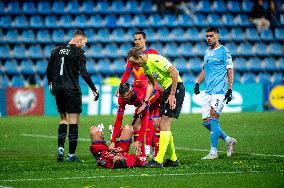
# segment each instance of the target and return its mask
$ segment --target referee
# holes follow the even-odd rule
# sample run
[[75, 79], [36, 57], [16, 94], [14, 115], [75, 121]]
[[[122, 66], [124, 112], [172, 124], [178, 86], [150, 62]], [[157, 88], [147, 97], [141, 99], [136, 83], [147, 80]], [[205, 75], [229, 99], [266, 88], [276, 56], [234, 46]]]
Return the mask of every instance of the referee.
[[78, 125], [80, 113], [82, 112], [82, 95], [79, 83], [79, 73], [91, 89], [94, 95], [94, 100], [97, 101], [99, 97], [99, 93], [97, 89], [91, 79], [87, 71], [86, 66], [86, 59], [85, 52], [82, 50], [87, 42], [87, 37], [84, 32], [78, 30], [74, 32], [72, 40], [67, 44], [62, 45], [58, 46], [52, 50], [48, 65], [46, 71], [49, 87], [51, 94], [55, 96], [57, 108], [61, 118], [58, 130], [58, 150], [57, 161], [62, 162], [64, 155], [64, 146], [65, 140], [67, 133], [67, 128], [69, 124], [69, 131], [68, 135], [69, 143], [69, 151], [67, 159], [68, 162], [78, 162], [82, 161], [78, 159], [75, 154], [78, 138]]

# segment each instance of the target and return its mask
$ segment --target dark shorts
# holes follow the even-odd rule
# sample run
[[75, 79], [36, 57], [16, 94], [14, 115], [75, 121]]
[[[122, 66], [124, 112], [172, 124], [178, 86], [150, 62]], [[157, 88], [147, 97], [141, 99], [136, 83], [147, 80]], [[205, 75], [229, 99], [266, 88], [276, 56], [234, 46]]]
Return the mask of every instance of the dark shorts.
[[175, 97], [176, 97], [176, 108], [173, 110], [170, 109], [170, 107], [169, 103], [166, 103], [167, 100], [171, 90], [171, 86], [165, 90], [164, 91], [162, 97], [162, 99], [160, 105], [160, 116], [167, 116], [173, 118], [178, 118], [181, 111], [183, 102], [184, 100], [185, 94], [185, 90], [184, 86], [182, 82], [179, 82], [177, 86]]
[[59, 113], [75, 113], [80, 114], [82, 111], [82, 99], [81, 94], [76, 95], [72, 96], [65, 94], [67, 93], [62, 92], [57, 94], [56, 93], [55, 97], [57, 108]]

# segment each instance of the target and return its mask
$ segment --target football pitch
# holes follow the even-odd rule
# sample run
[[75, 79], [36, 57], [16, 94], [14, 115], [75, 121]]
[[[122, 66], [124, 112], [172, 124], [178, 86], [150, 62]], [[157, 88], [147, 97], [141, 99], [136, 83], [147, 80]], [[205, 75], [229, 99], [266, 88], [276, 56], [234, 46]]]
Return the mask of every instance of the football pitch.
[[[174, 121], [172, 127], [178, 157], [182, 165], [176, 169], [171, 167], [159, 169], [136, 168], [128, 169], [104, 169], [97, 167], [94, 159], [89, 151], [89, 127], [102, 122], [105, 126], [104, 135], [109, 141], [108, 125], [114, 122], [115, 116], [81, 116], [79, 130], [79, 141], [77, 149], [77, 155], [86, 162], [82, 163], [60, 163], [56, 161], [57, 149], [57, 132], [59, 117], [55, 116], [45, 117], [38, 116], [22, 117], [0, 117], [0, 187], [69, 187], [82, 187], [86, 188], [93, 187], [129, 187], [164, 187], [168, 188], [177, 187], [284, 187], [284, 112], [262, 112], [260, 113], [248, 113], [224, 114], [221, 118], [221, 126], [224, 131], [239, 140], [235, 147], [235, 152], [231, 158], [226, 157], [226, 144], [219, 139], [219, 159], [210, 161], [203, 161], [199, 159], [206, 155], [210, 147], [210, 133], [201, 124], [200, 114], [181, 115], [179, 119]], [[131, 123], [131, 115], [124, 118], [124, 123]], [[68, 140], [66, 140], [65, 151], [68, 151]]]

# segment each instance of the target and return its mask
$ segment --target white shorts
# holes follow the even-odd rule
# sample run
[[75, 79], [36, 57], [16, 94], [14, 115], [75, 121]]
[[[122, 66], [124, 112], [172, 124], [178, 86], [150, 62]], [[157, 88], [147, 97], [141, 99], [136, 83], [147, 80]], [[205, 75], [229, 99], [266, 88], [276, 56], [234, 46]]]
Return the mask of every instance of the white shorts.
[[213, 108], [218, 115], [220, 115], [224, 106], [225, 102], [225, 94], [206, 94], [205, 92], [204, 99], [204, 103], [202, 109], [202, 119], [208, 118], [210, 117], [210, 113], [211, 107]]

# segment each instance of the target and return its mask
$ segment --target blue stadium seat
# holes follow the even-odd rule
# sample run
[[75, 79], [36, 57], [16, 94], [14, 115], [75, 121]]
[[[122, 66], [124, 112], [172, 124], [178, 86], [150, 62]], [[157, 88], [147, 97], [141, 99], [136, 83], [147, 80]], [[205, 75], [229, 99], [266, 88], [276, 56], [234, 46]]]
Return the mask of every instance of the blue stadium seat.
[[227, 43], [226, 42], [225, 47], [227, 47], [228, 48], [232, 55], [233, 56], [238, 55], [238, 46], [235, 44], [237, 43], [231, 42]]
[[33, 30], [23, 30], [21, 36], [21, 41], [25, 43], [35, 43], [36, 41], [35, 34]]
[[21, 74], [28, 75], [34, 75], [35, 73], [35, 69], [32, 61], [30, 60], [22, 60], [20, 63], [20, 67], [19, 67]]
[[10, 58], [11, 51], [9, 47], [6, 45], [0, 45], [0, 50], [1, 54], [0, 52], [0, 58]]
[[182, 77], [183, 82], [186, 83], [192, 83], [192, 84], [196, 83], [196, 77], [192, 74], [184, 74]]
[[160, 15], [156, 13], [155, 14], [151, 14], [149, 17], [148, 22], [149, 20], [149, 26], [152, 27], [159, 28], [163, 26], [162, 19]]
[[260, 56], [267, 56], [268, 54], [266, 49], [267, 47], [268, 46], [263, 43], [259, 42], [260, 43], [255, 43], [254, 48], [255, 53]]
[[185, 42], [187, 43], [182, 43], [179, 48], [180, 52], [179, 55], [181, 55], [185, 57], [189, 57], [194, 55], [193, 51], [193, 47], [191, 43]]
[[226, 42], [227, 41], [231, 41], [231, 37], [230, 33], [228, 29], [224, 27], [221, 27], [219, 33], [220, 31], [220, 40]]
[[29, 23], [26, 16], [19, 16], [19, 15], [15, 17], [14, 24], [13, 23], [14, 27], [19, 28], [27, 28], [29, 27]]
[[132, 16], [128, 14], [124, 15], [120, 15], [119, 19], [117, 21], [117, 25], [121, 27], [131, 27], [135, 24], [132, 23]]
[[177, 27], [175, 28], [170, 32], [169, 36], [168, 36], [171, 41], [176, 41], [180, 42], [185, 41], [184, 35], [184, 31], [181, 27]]
[[237, 13], [241, 11], [240, 4], [241, 3], [237, 0], [229, 0], [227, 4], [228, 10], [228, 11], [233, 13]]
[[164, 47], [163, 50], [163, 54], [165, 54], [165, 56], [170, 57], [177, 57], [178, 55], [178, 47], [176, 43], [169, 42], [171, 43], [167, 43]]
[[71, 28], [73, 27], [72, 20], [73, 22], [71, 15], [67, 14], [62, 15], [60, 16], [58, 24], [59, 28], [61, 27], [66, 28]]
[[193, 54], [195, 55], [204, 56], [205, 55], [205, 51], [208, 47], [205, 42], [200, 42], [196, 44], [193, 49]]
[[193, 23], [191, 17], [189, 15], [185, 14], [180, 14], [178, 18], [179, 22], [178, 20], [180, 26], [185, 27], [189, 27], [187, 28], [192, 27]]
[[212, 7], [214, 11], [215, 12], [219, 13], [223, 13], [227, 12], [227, 7], [223, 0], [215, 0], [213, 3]]
[[271, 41], [271, 43], [274, 39], [272, 31], [268, 29], [269, 30], [265, 30], [260, 33], [260, 38], [264, 41]]
[[110, 42], [110, 31], [107, 29], [99, 29], [97, 34], [97, 38], [99, 42]]
[[114, 29], [111, 34], [111, 37], [113, 41], [118, 42], [124, 42], [124, 34], [125, 36], [123, 29], [121, 28], [117, 28], [119, 29]]
[[111, 67], [113, 67], [112, 71], [116, 74], [122, 74], [125, 70], [125, 63], [126, 61], [122, 58], [118, 58], [113, 61], [113, 66]]
[[233, 40], [238, 41], [243, 41], [245, 37], [244, 34], [243, 30], [240, 28], [232, 28], [231, 32], [231, 36]]
[[252, 50], [253, 47], [250, 43], [246, 42], [242, 42], [244, 43], [240, 43], [239, 48], [239, 55], [246, 56], [253, 56], [254, 54]]
[[26, 50], [24, 46], [22, 45], [15, 45], [13, 49], [13, 56], [11, 57], [18, 58], [26, 58]]
[[87, 16], [82, 14], [80, 15], [75, 16], [75, 18], [73, 26], [76, 27], [80, 28], [84, 28], [89, 26]]
[[[129, 0], [131, 1], [127, 1], [126, 4], [126, 12], [132, 13], [136, 13], [141, 11], [139, 7], [139, 5], [137, 1], [135, 0]], [[150, 8], [152, 7], [147, 7]]]
[[16, 60], [12, 59], [8, 60], [7, 60], [4, 65], [4, 67], [3, 65], [6, 74], [8, 75], [12, 75], [19, 74], [19, 70]]
[[75, 1], [68, 1], [66, 9], [66, 13], [69, 14], [79, 14], [80, 12], [80, 6], [79, 2], [74, 0]]
[[11, 16], [7, 15], [3, 15], [5, 16], [1, 16], [0, 19], [0, 23], [1, 27], [5, 29], [10, 28], [12, 28], [12, 24], [13, 22]]
[[108, 4], [107, 0], [101, 0], [103, 1], [98, 1], [97, 4], [97, 9], [98, 13], [103, 13], [104, 14], [109, 13], [110, 9], [109, 6], [110, 8], [109, 2]]
[[258, 82], [262, 84], [270, 84], [271, 82], [271, 78], [270, 74], [266, 73], [259, 73], [258, 78]]
[[111, 14], [110, 15], [106, 15], [105, 20], [105, 27], [110, 28], [116, 28], [117, 26], [117, 17], [115, 15]]
[[47, 43], [51, 42], [51, 37], [49, 31], [46, 29], [41, 29], [43, 30], [38, 30], [37, 35], [36, 33], [36, 38], [38, 42], [43, 43]]
[[278, 59], [280, 60], [279, 61], [278, 60], [279, 64], [278, 66], [280, 71], [284, 71], [284, 58], [283, 57]]
[[129, 44], [131, 43], [123, 43], [120, 47], [120, 51], [121, 55], [119, 56], [126, 57], [127, 52], [133, 47]]
[[156, 50], [160, 53], [164, 52], [163, 51], [163, 45], [159, 42], [155, 42], [157, 43], [152, 43], [150, 47], [151, 48]]
[[141, 11], [144, 13], [154, 13], [157, 11], [157, 7], [154, 3], [153, 4], [151, 0], [145, 0], [145, 1], [143, 0], [141, 3]]
[[47, 1], [39, 1], [37, 7], [37, 11], [41, 14], [50, 14], [52, 13], [51, 8], [51, 6], [49, 2]]
[[239, 72], [244, 72], [248, 71], [247, 60], [243, 58], [237, 57], [233, 60], [234, 65], [234, 69], [238, 71]]
[[239, 26], [244, 27], [248, 27], [252, 26], [252, 23], [251, 22], [246, 14], [238, 14], [234, 20], [234, 23]]
[[53, 13], [60, 14], [65, 14], [65, 6], [64, 1], [54, 1], [52, 5], [52, 9]]
[[203, 61], [199, 58], [193, 57], [195, 58], [190, 58], [189, 61], [189, 68], [195, 73], [200, 73], [202, 69]]
[[93, 1], [89, 0], [87, 1], [83, 1], [82, 4], [82, 8], [81, 12], [83, 13], [90, 14], [94, 13], [94, 8], [95, 6]]
[[103, 48], [101, 44], [100, 43], [96, 43], [92, 45], [91, 46], [87, 51], [88, 56], [94, 58], [102, 58], [104, 56], [103, 53]]
[[40, 46], [41, 45], [31, 45], [28, 49], [28, 57], [33, 58], [42, 58], [43, 55], [42, 50]]
[[61, 43], [65, 41], [64, 36], [65, 38], [65, 35], [64, 30], [60, 29], [55, 29], [57, 30], [53, 30], [52, 33], [51, 38], [52, 36], [52, 41], [55, 42]]
[[180, 73], [186, 73], [190, 70], [189, 69], [187, 66], [187, 62], [185, 58], [178, 58], [174, 59], [173, 63], [175, 67], [179, 70]]
[[234, 74], [234, 83], [241, 83], [241, 78], [240, 73], [236, 72]]
[[5, 88], [9, 86], [9, 82], [10, 82], [7, 76], [5, 75], [0, 75], [0, 88]]
[[167, 14], [165, 15], [164, 16], [164, 26], [171, 27], [176, 27], [179, 23], [178, 24], [178, 20], [176, 16], [177, 15], [171, 14]]
[[265, 69], [267, 72], [274, 72], [279, 70], [277, 66], [277, 62], [275, 58], [269, 57], [270, 58], [266, 58], [262, 61], [264, 61]]
[[283, 83], [284, 82], [284, 78], [281, 73], [274, 73], [272, 80], [274, 81], [272, 82], [276, 84]]
[[284, 41], [284, 37], [283, 32], [284, 34], [284, 28], [276, 28], [275, 31], [275, 36], [276, 40], [283, 41]]
[[125, 12], [124, 4], [123, 3], [121, 0], [116, 0], [118, 1], [113, 1], [111, 4], [111, 9], [113, 13], [120, 14]]
[[98, 28], [102, 28], [106, 25], [105, 24], [101, 16], [99, 15], [94, 14], [92, 15], [91, 16], [89, 22], [90, 27]]
[[36, 16], [31, 16], [30, 19], [30, 27], [35, 28], [43, 28], [44, 26], [44, 22], [41, 16], [39, 15], [34, 15]]
[[245, 34], [246, 38], [246, 40], [251, 41], [259, 41], [260, 39], [260, 38], [256, 29], [257, 28], [246, 28]]
[[207, 24], [210, 26], [218, 26], [216, 27], [221, 26], [221, 19], [219, 15], [217, 14], [209, 14], [207, 17]]
[[7, 42], [5, 38], [5, 36], [1, 28], [0, 33], [0, 43], [6, 43]]
[[14, 87], [24, 87], [26, 85], [24, 79], [23, 77], [22, 79], [22, 77], [18, 75], [14, 75], [11, 80], [11, 86]]
[[51, 54], [51, 51], [56, 47], [53, 45], [46, 45], [45, 47], [44, 45], [43, 51], [43, 55], [45, 58], [49, 58]]
[[95, 74], [96, 75], [92, 75], [91, 78], [94, 84], [97, 85], [102, 85], [103, 83], [103, 77], [101, 75]]
[[[143, 27], [147, 28], [148, 24], [148, 22], [147, 17], [143, 14], [136, 14], [134, 17], [132, 23], [133, 21], [132, 25], [135, 27]], [[147, 37], [148, 39], [148, 36]]]
[[208, 25], [206, 21], [206, 16], [205, 18], [204, 14], [196, 13], [198, 14], [194, 14], [192, 18], [193, 18], [193, 25], [200, 27], [207, 27]]
[[7, 13], [10, 14], [18, 14], [22, 13], [21, 6], [20, 7], [20, 2], [16, 1], [10, 1], [9, 3], [8, 1], [7, 9]]
[[284, 14], [281, 14], [280, 17], [280, 22], [283, 27], [284, 24]]
[[251, 12], [252, 8], [253, 8], [254, 2], [249, 0], [245, 0], [243, 1], [242, 2], [242, 11], [247, 12]]
[[[97, 37], [95, 32], [93, 28], [88, 29], [84, 30], [85, 33], [88, 38], [88, 43], [93, 43], [97, 41]], [[74, 30], [71, 31], [74, 32]]]
[[169, 38], [165, 36], [169, 36], [170, 32], [168, 31], [170, 30], [165, 27], [163, 27], [159, 29], [158, 28], [157, 35], [158, 36], [160, 41], [165, 42], [169, 41]]
[[157, 38], [156, 33], [152, 28], [148, 28], [143, 31], [146, 33], [148, 43], [149, 42], [153, 42], [157, 41]]
[[5, 12], [5, 7], [4, 2], [1, 1], [0, 4], [0, 14], [4, 14]]
[[86, 62], [86, 67], [89, 74], [91, 74], [91, 75], [96, 73], [96, 71], [95, 67], [96, 63], [94, 59], [91, 59]]
[[104, 74], [110, 74], [112, 73], [111, 66], [111, 61], [109, 59], [105, 58], [101, 59], [99, 59], [97, 63], [97, 69], [96, 67], [97, 72]]
[[46, 60], [40, 59], [41, 60], [37, 60], [35, 64], [36, 73], [41, 75], [45, 75], [46, 74], [46, 70], [48, 62]]
[[256, 83], [256, 75], [252, 73], [247, 73], [243, 75], [243, 83], [247, 84], [250, 83]]
[[37, 12], [37, 11], [36, 7], [35, 2], [31, 1], [26, 1], [28, 2], [24, 2], [23, 5], [23, 13], [26, 14], [36, 14]]
[[[19, 41], [19, 35], [18, 30], [12, 29], [14, 30], [8, 30], [5, 37], [2, 38], [4, 39], [6, 43], [18, 43]], [[2, 54], [2, 51], [1, 52]]]
[[[185, 37], [188, 38], [189, 41], [193, 41], [195, 42], [200, 41], [199, 30], [193, 27], [194, 28], [188, 28], [185, 32]], [[187, 36], [189, 37], [186, 37]]]
[[198, 2], [196, 7], [197, 11], [197, 12], [210, 13], [212, 11], [211, 8], [211, 3], [207, 0], [202, 0], [204, 1], [200, 1]]
[[283, 44], [281, 46], [281, 44], [277, 42], [272, 42], [274, 43], [270, 43], [268, 47], [268, 52], [270, 55], [277, 56], [282, 56], [284, 55]]
[[57, 28], [58, 27], [57, 20], [56, 16], [54, 15], [48, 15], [46, 16], [45, 17], [45, 26], [48, 28]]
[[233, 15], [228, 13], [227, 14], [223, 14], [222, 17], [223, 25], [229, 27], [235, 26], [234, 19]]
[[264, 65], [261, 60], [260, 58], [256, 57], [252, 57], [252, 59], [251, 57], [247, 63], [248, 72], [249, 71], [258, 73], [257, 72], [263, 71], [265, 70]]
[[117, 45], [114, 43], [109, 43], [111, 44], [107, 44], [105, 47], [105, 55], [108, 57], [115, 58], [119, 57], [118, 50], [119, 49]]

